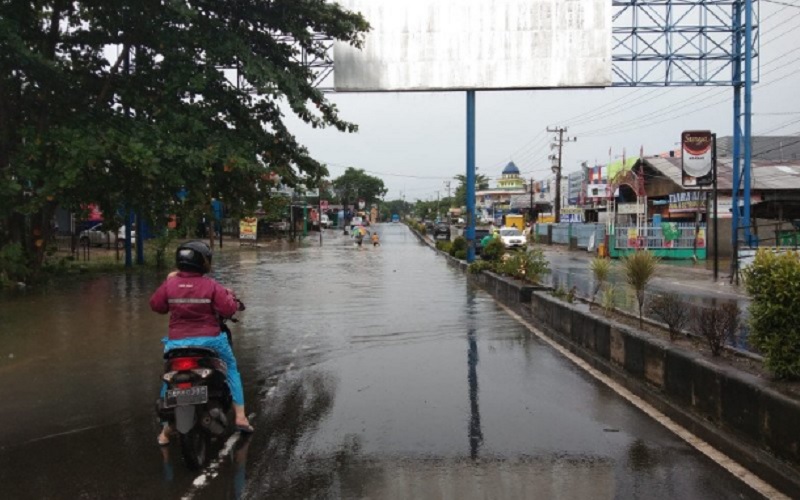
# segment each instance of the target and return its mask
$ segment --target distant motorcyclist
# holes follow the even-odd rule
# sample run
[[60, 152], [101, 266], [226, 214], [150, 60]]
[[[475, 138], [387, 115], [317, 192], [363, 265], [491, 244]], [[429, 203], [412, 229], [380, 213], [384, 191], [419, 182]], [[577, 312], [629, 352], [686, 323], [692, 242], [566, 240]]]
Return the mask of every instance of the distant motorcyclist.
[[[150, 299], [151, 310], [163, 314], [170, 313], [168, 338], [162, 339], [165, 345], [164, 352], [179, 348], [193, 346], [213, 349], [227, 365], [227, 379], [234, 405], [236, 428], [244, 433], [253, 431], [245, 412], [242, 384], [236, 361], [228, 337], [220, 328], [219, 317], [229, 318], [239, 309], [234, 293], [206, 275], [211, 269], [212, 252], [208, 245], [201, 241], [190, 241], [180, 245], [176, 252], [176, 265], [179, 271], [171, 273]], [[158, 438], [159, 444], [168, 444], [171, 428], [165, 424]], [[165, 386], [160, 396], [164, 397]]]

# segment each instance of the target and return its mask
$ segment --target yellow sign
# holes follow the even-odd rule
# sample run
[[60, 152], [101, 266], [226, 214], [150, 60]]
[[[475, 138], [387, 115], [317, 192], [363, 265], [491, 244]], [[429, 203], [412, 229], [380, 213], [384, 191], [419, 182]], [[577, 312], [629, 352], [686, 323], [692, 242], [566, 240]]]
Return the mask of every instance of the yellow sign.
[[253, 217], [248, 217], [240, 220], [240, 240], [245, 240], [256, 241], [257, 237], [257, 218]]

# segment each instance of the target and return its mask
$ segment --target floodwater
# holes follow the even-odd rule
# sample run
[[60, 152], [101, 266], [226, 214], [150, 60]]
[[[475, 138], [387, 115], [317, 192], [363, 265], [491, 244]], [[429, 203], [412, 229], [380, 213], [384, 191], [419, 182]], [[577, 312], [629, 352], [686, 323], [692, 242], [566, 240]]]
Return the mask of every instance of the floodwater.
[[165, 334], [166, 318], [150, 312], [147, 299], [163, 277], [148, 272], [79, 278], [2, 299], [0, 306], [0, 486], [3, 498], [383, 498], [395, 499], [656, 498], [757, 498], [745, 485], [533, 337], [484, 292], [467, 284], [464, 276], [423, 245], [401, 224], [378, 225], [382, 246], [357, 248], [340, 231], [328, 230], [321, 249], [315, 236], [301, 245], [277, 244], [257, 249], [227, 246], [215, 256], [215, 277], [236, 290], [248, 307], [233, 328], [236, 350], [256, 433], [248, 440], [240, 440], [202, 477], [185, 469], [176, 444], [161, 450], [156, 444], [157, 425], [153, 409], [161, 368], [159, 339]]

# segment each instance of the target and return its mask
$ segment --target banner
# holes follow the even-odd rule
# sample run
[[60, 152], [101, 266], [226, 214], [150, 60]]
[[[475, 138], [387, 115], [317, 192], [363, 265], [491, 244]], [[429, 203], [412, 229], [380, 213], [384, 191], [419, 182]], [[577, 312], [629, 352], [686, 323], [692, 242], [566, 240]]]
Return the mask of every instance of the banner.
[[248, 217], [240, 220], [240, 240], [251, 241], [256, 241], [257, 237], [257, 218], [253, 217]]
[[711, 131], [684, 131], [681, 136], [682, 152], [682, 168], [683, 186], [692, 187], [709, 185], [713, 183], [713, 176], [712, 167], [713, 160], [712, 155], [713, 138]]
[[669, 211], [673, 213], [684, 213], [705, 212], [706, 202], [706, 197], [707, 193], [702, 191], [688, 191], [686, 192], [669, 194]]

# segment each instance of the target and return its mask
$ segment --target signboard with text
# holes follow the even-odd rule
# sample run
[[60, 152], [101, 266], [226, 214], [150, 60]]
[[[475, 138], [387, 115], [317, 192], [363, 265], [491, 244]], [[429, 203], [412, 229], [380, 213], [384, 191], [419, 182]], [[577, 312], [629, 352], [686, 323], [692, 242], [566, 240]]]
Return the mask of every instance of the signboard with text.
[[669, 195], [669, 212], [674, 213], [687, 213], [704, 212], [706, 208], [706, 197], [707, 193], [702, 191], [686, 191], [688, 192], [674, 193]]
[[247, 217], [240, 220], [240, 234], [239, 238], [243, 241], [256, 241], [257, 237], [257, 218], [253, 217]]
[[713, 182], [712, 168], [713, 164], [713, 137], [711, 131], [684, 131], [681, 136], [682, 152], [682, 184], [686, 187], [694, 187], [711, 185]]

